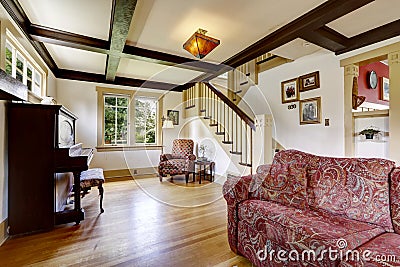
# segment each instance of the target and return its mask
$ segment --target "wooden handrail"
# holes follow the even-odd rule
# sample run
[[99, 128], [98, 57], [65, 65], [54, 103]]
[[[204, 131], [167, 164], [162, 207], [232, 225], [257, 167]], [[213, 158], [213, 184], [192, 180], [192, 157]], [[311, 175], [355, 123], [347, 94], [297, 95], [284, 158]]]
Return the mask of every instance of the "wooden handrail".
[[245, 113], [234, 103], [226, 96], [213, 85], [211, 83], [207, 82], [205, 82], [205, 83], [210, 90], [216, 95], [234, 111], [249, 127], [255, 131], [256, 129], [254, 122], [249, 116]]

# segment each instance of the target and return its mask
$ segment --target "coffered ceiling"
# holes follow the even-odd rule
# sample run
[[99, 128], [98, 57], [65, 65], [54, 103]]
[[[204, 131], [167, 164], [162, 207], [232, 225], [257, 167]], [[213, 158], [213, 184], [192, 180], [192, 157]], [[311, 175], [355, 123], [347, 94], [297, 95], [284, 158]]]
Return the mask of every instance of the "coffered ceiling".
[[[156, 89], [181, 90], [184, 86], [177, 86], [200, 79], [208, 80], [228, 70], [223, 66], [236, 67], [267, 52], [293, 59], [324, 49], [340, 54], [393, 37], [400, 35], [400, 0], [310, 0], [304, 1], [282, 0], [258, 0], [240, 1], [204, 0], [200, 2], [180, 0], [71, 0], [65, 1], [43, 0], [0, 0], [0, 1], [46, 62], [56, 77], [62, 78], [136, 86], [142, 85]], [[199, 61], [182, 48], [182, 44], [199, 28], [206, 29], [210, 36], [221, 40], [221, 44], [202, 60]], [[305, 46], [304, 42], [312, 44]]]

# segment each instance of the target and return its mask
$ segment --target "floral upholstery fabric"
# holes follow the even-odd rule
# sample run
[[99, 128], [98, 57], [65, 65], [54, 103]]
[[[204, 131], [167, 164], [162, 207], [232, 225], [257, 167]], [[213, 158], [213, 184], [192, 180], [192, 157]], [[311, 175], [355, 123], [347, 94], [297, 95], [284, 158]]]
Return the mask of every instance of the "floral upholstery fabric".
[[[230, 246], [233, 251], [243, 255], [252, 261], [256, 266], [338, 266], [340, 261], [325, 260], [321, 262], [294, 262], [260, 261], [257, 256], [257, 252], [266, 247], [276, 250], [280, 249], [301, 251], [309, 248], [317, 250], [327, 246], [334, 246], [340, 237], [347, 241], [347, 249], [354, 249], [362, 246], [377, 236], [392, 235], [393, 227], [396, 233], [400, 233], [400, 168], [394, 170], [394, 162], [383, 159], [344, 158], [322, 157], [294, 150], [284, 150], [275, 155], [272, 165], [262, 165], [253, 176], [247, 176], [240, 178], [228, 179], [224, 185], [223, 193], [228, 205], [228, 238]], [[305, 172], [307, 183], [306, 193], [309, 209], [301, 209], [285, 204], [265, 200], [265, 181], [274, 176], [267, 177], [267, 173], [271, 170], [274, 174], [274, 166], [283, 165], [302, 166], [307, 165]], [[397, 251], [399, 245], [391, 241], [381, 245]], [[395, 264], [387, 266], [400, 266]]]
[[317, 210], [323, 209], [338, 215], [343, 215], [349, 218], [366, 222], [374, 223], [382, 226], [389, 231], [393, 229], [390, 215], [389, 196], [389, 175], [395, 165], [392, 161], [384, 159], [344, 158], [322, 157], [294, 150], [285, 150], [275, 154], [274, 163], [300, 163], [307, 164], [308, 168], [308, 202], [309, 206]]
[[105, 180], [104, 178], [103, 169], [99, 168], [94, 168], [84, 171], [82, 171], [80, 177], [80, 186], [83, 190], [83, 188], [88, 188], [101, 185], [103, 184]]
[[[333, 216], [327, 213], [322, 213], [315, 211], [298, 209], [278, 204], [273, 202], [256, 200], [248, 200], [243, 202], [239, 205], [238, 216], [239, 220], [238, 233], [238, 252], [250, 259], [259, 266], [270, 266], [264, 262], [257, 258], [257, 252], [265, 248], [267, 243], [276, 245], [269, 248], [276, 250], [281, 249], [286, 251], [297, 250], [300, 256], [303, 250], [310, 250], [314, 251], [317, 259], [320, 255], [321, 251], [330, 247], [332, 249], [339, 249], [338, 244], [338, 240], [343, 239], [347, 244], [345, 249], [352, 250], [367, 242], [373, 237], [384, 232], [383, 228], [376, 225], [359, 222], [338, 216]], [[326, 256], [326, 263], [317, 263], [317, 266], [337, 266], [340, 260], [332, 261]], [[309, 261], [301, 262], [298, 266], [306, 265], [314, 261]]]
[[[340, 264], [341, 267], [348, 267], [352, 266], [356, 267], [369, 266], [367, 267], [394, 266], [400, 266], [400, 235], [393, 233], [385, 233], [375, 238], [357, 249], [359, 251], [358, 255], [365, 256], [358, 259], [349, 257], [348, 259], [344, 259]], [[364, 251], [370, 251], [365, 254]]]
[[391, 209], [392, 221], [394, 229], [394, 231], [398, 234], [400, 234], [400, 167], [396, 167], [398, 168], [395, 168], [391, 175], [391, 184], [390, 195]]
[[232, 251], [237, 252], [237, 245], [238, 243], [237, 238], [238, 234], [237, 230], [238, 220], [237, 214], [238, 204], [243, 201], [248, 199], [250, 186], [252, 180], [252, 176], [250, 174], [249, 176], [239, 177], [232, 176], [224, 183], [223, 188], [223, 194], [225, 199], [227, 203], [228, 217], [228, 239], [230, 247]]
[[158, 172], [160, 176], [174, 175], [187, 174], [187, 172], [194, 170], [194, 160], [197, 158], [193, 154], [194, 144], [193, 140], [187, 139], [176, 139], [173, 141], [172, 154], [164, 154], [160, 155], [160, 162], [158, 168]]
[[262, 200], [268, 200], [281, 203], [282, 204], [295, 207], [302, 209], [308, 208], [306, 186], [307, 188], [306, 167], [304, 164], [297, 163], [295, 164], [274, 164], [271, 166], [267, 175], [263, 174], [256, 174], [256, 176], [263, 176], [264, 178], [260, 190], [255, 191], [255, 193], [251, 194], [251, 198], [254, 198]]

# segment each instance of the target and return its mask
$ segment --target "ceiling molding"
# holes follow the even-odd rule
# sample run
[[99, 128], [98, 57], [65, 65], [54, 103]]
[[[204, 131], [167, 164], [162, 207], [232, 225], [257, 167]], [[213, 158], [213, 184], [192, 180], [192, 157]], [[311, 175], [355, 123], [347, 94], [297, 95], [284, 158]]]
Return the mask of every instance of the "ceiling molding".
[[125, 0], [117, 0], [113, 1], [113, 5], [111, 19], [111, 34], [109, 38], [110, 42], [110, 51], [107, 59], [106, 70], [106, 79], [109, 81], [114, 81], [118, 68], [122, 52], [125, 46], [129, 30], [135, 9], [136, 8], [137, 0], [123, 1]]

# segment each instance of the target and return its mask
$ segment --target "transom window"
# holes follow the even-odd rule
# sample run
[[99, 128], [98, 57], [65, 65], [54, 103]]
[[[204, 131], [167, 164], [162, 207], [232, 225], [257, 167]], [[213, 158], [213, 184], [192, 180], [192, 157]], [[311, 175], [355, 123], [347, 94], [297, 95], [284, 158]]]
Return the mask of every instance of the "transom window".
[[5, 61], [5, 72], [23, 83], [27, 85], [28, 89], [38, 96], [42, 96], [43, 81], [44, 73], [33, 60], [29, 55], [16, 40], [14, 36], [7, 30], [7, 35], [5, 53], [6, 54]]

